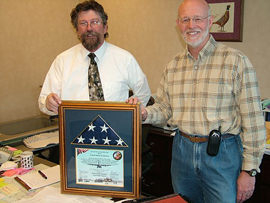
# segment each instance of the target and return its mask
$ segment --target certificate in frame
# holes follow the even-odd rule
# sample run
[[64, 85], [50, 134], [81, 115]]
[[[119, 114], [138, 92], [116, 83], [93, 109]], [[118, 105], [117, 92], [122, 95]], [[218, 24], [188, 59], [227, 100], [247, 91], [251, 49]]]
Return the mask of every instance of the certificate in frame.
[[68, 194], [103, 196], [125, 198], [138, 198], [140, 195], [141, 169], [141, 118], [140, 104], [132, 105], [121, 102], [94, 102], [88, 101], [84, 102], [66, 101], [62, 101], [59, 107], [60, 154], [61, 184], [61, 192]]

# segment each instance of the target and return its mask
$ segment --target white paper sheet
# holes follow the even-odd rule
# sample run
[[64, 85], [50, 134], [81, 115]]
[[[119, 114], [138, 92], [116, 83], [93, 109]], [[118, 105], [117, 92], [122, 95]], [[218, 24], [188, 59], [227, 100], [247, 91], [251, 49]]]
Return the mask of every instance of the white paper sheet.
[[63, 203], [61, 202], [70, 203], [86, 203], [84, 202], [93, 203], [112, 203], [113, 201], [109, 199], [111, 198], [106, 198], [91, 196], [71, 195], [65, 194], [61, 194], [60, 189], [61, 188], [50, 186], [48, 186], [46, 187], [34, 196], [30, 198], [21, 199], [21, 200], [14, 202], [15, 203], [38, 203], [36, 202], [43, 203]]

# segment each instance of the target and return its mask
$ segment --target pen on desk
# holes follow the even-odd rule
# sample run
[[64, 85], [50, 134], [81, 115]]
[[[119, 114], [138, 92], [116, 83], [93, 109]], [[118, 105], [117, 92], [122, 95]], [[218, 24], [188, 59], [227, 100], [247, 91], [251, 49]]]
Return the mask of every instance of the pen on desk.
[[38, 169], [38, 173], [44, 178], [47, 179], [47, 177], [44, 173], [39, 170]]

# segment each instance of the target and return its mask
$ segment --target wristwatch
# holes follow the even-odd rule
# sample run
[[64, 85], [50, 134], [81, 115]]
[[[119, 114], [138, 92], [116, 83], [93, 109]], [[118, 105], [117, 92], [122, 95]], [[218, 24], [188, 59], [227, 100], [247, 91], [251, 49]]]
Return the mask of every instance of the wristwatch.
[[244, 171], [247, 173], [252, 177], [255, 177], [257, 174], [257, 170], [253, 169], [249, 171]]

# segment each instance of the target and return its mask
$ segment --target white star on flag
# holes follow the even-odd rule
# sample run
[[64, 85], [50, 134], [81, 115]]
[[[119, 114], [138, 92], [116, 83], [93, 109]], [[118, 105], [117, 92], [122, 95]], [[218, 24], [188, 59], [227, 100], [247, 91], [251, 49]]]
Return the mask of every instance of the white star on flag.
[[79, 142], [84, 143], [83, 141], [86, 139], [82, 137], [82, 135], [78, 138], [76, 139], [78, 139], [78, 143], [81, 143]]
[[96, 140], [94, 135], [92, 140], [90, 137], [91, 143], [92, 144], [96, 144], [96, 141], [98, 141], [97, 138]]
[[105, 126], [105, 123], [104, 126], [100, 126], [101, 129], [102, 127], [102, 131], [101, 132], [105, 131], [107, 134], [107, 129], [109, 128]]
[[107, 139], [101, 139], [104, 141], [104, 145], [107, 144], [109, 145], [109, 142], [112, 141], [108, 139], [108, 137], [105, 138]]
[[117, 140], [116, 139], [117, 145], [119, 145], [123, 146], [123, 140], [121, 139]]
[[88, 131], [92, 130], [94, 133], [94, 128], [97, 126], [93, 126], [93, 123], [90, 123], [92, 124], [87, 127], [89, 127]]

